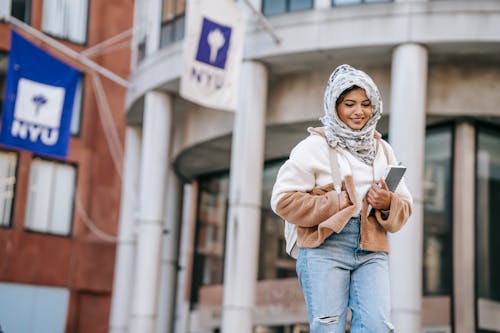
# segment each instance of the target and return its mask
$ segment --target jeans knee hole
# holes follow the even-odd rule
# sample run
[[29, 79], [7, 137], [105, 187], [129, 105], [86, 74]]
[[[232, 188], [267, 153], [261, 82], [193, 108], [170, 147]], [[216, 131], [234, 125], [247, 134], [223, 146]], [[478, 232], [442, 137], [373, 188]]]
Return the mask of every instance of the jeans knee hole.
[[334, 324], [338, 322], [340, 318], [340, 316], [336, 315], [334, 316], [327, 316], [317, 317], [316, 319], [319, 323], [326, 324]]
[[387, 327], [388, 328], [390, 333], [394, 333], [395, 332], [395, 328], [393, 324], [390, 322], [386, 320], [385, 319], [384, 323]]

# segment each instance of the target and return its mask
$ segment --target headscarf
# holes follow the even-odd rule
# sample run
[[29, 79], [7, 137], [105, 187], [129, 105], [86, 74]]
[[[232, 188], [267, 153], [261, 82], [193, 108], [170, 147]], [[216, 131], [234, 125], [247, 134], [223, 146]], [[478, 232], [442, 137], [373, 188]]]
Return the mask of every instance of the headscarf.
[[[325, 115], [319, 119], [324, 126], [328, 144], [332, 147], [338, 146], [347, 150], [357, 158], [367, 164], [372, 165], [375, 158], [375, 127], [382, 114], [383, 109], [381, 96], [377, 87], [373, 81], [365, 72], [356, 69], [346, 64], [337, 67], [332, 73], [328, 81], [325, 92], [324, 101]], [[341, 121], [337, 113], [336, 106], [336, 102], [339, 96], [347, 89], [355, 85], [364, 89], [372, 105], [372, 113], [369, 120], [361, 130], [354, 130]]]

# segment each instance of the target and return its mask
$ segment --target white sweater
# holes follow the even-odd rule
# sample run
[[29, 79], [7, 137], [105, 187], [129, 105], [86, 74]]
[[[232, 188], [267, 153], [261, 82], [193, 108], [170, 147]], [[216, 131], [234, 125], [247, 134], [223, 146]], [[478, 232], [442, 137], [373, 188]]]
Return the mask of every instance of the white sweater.
[[[289, 158], [280, 169], [273, 190], [271, 200], [271, 208], [275, 211], [278, 202], [285, 193], [293, 191], [300, 191], [304, 192], [311, 191], [314, 187], [327, 185], [333, 182], [331, 174], [329, 146], [325, 138], [315, 133], [310, 133], [312, 134], [300, 142], [294, 147], [290, 154]], [[374, 180], [377, 181], [383, 178], [388, 164], [397, 164], [393, 151], [388, 143], [381, 139], [377, 151], [373, 166], [369, 166], [356, 158], [346, 150], [339, 148], [338, 160], [341, 178], [344, 179], [346, 175], [352, 175], [355, 185], [357, 197], [360, 203], [364, 198]], [[400, 183], [395, 192], [407, 198], [411, 201], [411, 196], [407, 188], [403, 179]], [[386, 158], [382, 144], [386, 146], [389, 156]], [[359, 216], [361, 207], [352, 215]]]

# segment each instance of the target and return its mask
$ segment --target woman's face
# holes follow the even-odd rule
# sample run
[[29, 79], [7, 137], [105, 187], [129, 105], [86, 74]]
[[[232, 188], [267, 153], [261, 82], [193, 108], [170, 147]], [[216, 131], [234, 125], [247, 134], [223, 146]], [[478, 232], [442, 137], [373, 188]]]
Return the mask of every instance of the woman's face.
[[358, 130], [362, 129], [369, 120], [372, 114], [372, 107], [371, 103], [366, 94], [365, 90], [361, 88], [350, 91], [344, 98], [337, 107], [337, 113], [341, 121], [349, 127], [354, 130]]

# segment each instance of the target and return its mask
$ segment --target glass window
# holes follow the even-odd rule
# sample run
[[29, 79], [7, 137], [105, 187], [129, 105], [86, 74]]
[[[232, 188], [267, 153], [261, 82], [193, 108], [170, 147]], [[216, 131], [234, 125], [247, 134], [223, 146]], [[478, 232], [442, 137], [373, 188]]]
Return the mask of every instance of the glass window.
[[43, 3], [42, 26], [43, 31], [51, 35], [77, 43], [82, 44], [86, 43], [88, 12], [88, 0], [44, 0]]
[[34, 158], [31, 165], [29, 181], [26, 220], [26, 228], [30, 230], [61, 235], [69, 235], [71, 232], [76, 179], [76, 169], [73, 165], [50, 161]]
[[66, 320], [69, 300], [69, 290], [62, 288], [28, 285], [11, 283], [0, 283], [0, 318], [1, 331], [6, 332], [40, 333], [38, 332], [65, 333]]
[[497, 220], [500, 214], [500, 129], [495, 129], [479, 127], [478, 132], [476, 159], [476, 233], [476, 279], [478, 303], [478, 323], [479, 329], [497, 331], [499, 328], [497, 320], [500, 316], [500, 266], [495, 256], [500, 252], [500, 225]]
[[262, 0], [262, 10], [263, 14], [268, 16], [273, 15], [309, 9], [313, 8], [313, 0]]
[[[198, 299], [198, 291], [201, 286], [219, 284], [223, 283], [225, 235], [229, 195], [229, 173], [207, 176], [200, 179], [199, 184], [197, 219], [197, 230], [196, 243], [193, 269], [192, 300], [195, 304]], [[263, 173], [262, 204], [261, 217], [258, 279], [272, 279], [296, 276], [295, 269], [295, 260], [288, 256], [285, 249], [284, 230], [284, 221], [273, 213], [270, 207], [270, 200], [272, 189], [278, 171], [284, 160], [266, 163]]]
[[442, 128], [428, 129], [426, 137], [425, 148], [424, 193], [424, 231], [423, 276], [423, 295], [451, 295], [452, 289], [452, 184], [452, 126]]
[[135, 43], [136, 53], [136, 64], [139, 64], [145, 58], [146, 52], [147, 28], [148, 14], [147, 16], [148, 10], [147, 2], [137, 2], [136, 0], [135, 7], [134, 30], [135, 38], [133, 39]]
[[183, 38], [184, 36], [185, 12], [186, 7], [185, 0], [163, 0], [162, 16], [162, 20], [160, 36], [160, 47], [164, 47], [173, 43]]
[[262, 205], [260, 237], [259, 264], [259, 279], [269, 279], [282, 278], [296, 276], [295, 265], [295, 260], [286, 254], [286, 249], [284, 235], [284, 221], [271, 210], [270, 201], [273, 187], [279, 169], [285, 160], [281, 160], [270, 163], [267, 163], [263, 172]]
[[0, 227], [10, 226], [13, 207], [16, 181], [16, 171], [18, 158], [16, 153], [12, 152], [2, 151], [0, 153]]
[[332, 6], [352, 5], [357, 4], [376, 3], [388, 2], [392, 2], [392, 0], [332, 0]]
[[11, 16], [12, 16], [28, 24], [30, 24], [31, 18], [31, 0], [12, 0], [11, 7]]
[[78, 83], [76, 88], [73, 109], [72, 117], [70, 127], [70, 133], [73, 135], [78, 135], [80, 132], [81, 112], [83, 104], [82, 105], [83, 89], [83, 77]]
[[228, 208], [229, 180], [228, 173], [220, 175], [212, 176], [200, 180], [199, 185], [196, 242], [193, 281], [193, 297], [197, 300], [198, 288], [205, 285], [221, 284], [223, 279], [225, 234], [226, 220]]

